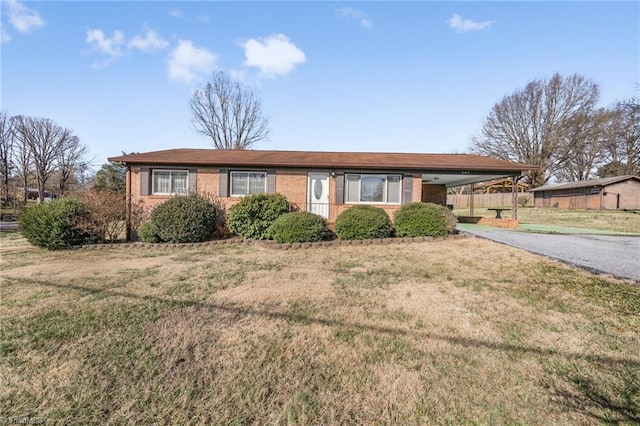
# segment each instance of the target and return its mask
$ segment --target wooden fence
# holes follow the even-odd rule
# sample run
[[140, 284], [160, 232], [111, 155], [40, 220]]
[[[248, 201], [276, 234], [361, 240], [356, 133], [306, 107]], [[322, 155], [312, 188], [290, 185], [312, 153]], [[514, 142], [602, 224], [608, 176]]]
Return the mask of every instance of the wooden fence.
[[[493, 193], [489, 194], [474, 194], [474, 207], [478, 208], [501, 207], [510, 207], [512, 203], [512, 193]], [[466, 194], [462, 195], [452, 194], [447, 194], [447, 205], [453, 205], [455, 209], [464, 208], [470, 208], [470, 195]], [[527, 206], [532, 205], [533, 194], [519, 193], [516, 197], [527, 197], [528, 199]], [[520, 202], [518, 206], [523, 206]]]

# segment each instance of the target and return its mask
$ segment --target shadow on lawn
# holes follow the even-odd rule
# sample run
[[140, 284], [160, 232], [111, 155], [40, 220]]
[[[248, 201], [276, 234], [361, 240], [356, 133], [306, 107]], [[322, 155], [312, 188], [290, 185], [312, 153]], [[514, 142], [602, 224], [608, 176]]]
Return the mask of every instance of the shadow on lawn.
[[[180, 308], [191, 307], [231, 313], [237, 317], [255, 315], [277, 320], [283, 320], [303, 324], [318, 324], [330, 327], [349, 327], [369, 332], [396, 335], [410, 335], [416, 337], [447, 342], [453, 345], [509, 352], [516, 354], [525, 353], [542, 356], [557, 356], [574, 363], [586, 363], [586, 375], [579, 371], [565, 372], [558, 373], [565, 381], [573, 385], [573, 392], [563, 389], [562, 385], [551, 384], [554, 398], [568, 408], [587, 415], [602, 422], [616, 424], [629, 422], [635, 424], [640, 423], [640, 386], [634, 378], [640, 370], [640, 361], [624, 358], [619, 358], [590, 354], [582, 354], [532, 346], [508, 344], [473, 338], [437, 334], [426, 331], [413, 330], [337, 320], [269, 309], [269, 305], [263, 309], [227, 303], [205, 302], [178, 300], [157, 296], [138, 295], [111, 289], [100, 289], [70, 284], [65, 285], [30, 279], [20, 279], [32, 284], [63, 289], [70, 289], [89, 294], [98, 294], [113, 297], [121, 297], [165, 304], [169, 307], [176, 307]], [[622, 401], [612, 399], [603, 385], [591, 377], [593, 364], [597, 364], [608, 370], [621, 372], [622, 370], [630, 372], [630, 376], [624, 377], [625, 383], [622, 393]]]

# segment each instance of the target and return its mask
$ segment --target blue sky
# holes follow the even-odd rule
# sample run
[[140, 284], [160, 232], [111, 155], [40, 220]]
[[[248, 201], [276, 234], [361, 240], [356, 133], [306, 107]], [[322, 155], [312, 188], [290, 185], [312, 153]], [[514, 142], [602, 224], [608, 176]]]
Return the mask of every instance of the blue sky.
[[602, 107], [638, 94], [640, 79], [640, 2], [119, 2], [22, 2], [1, 0], [1, 108], [11, 115], [21, 114], [51, 118], [61, 125], [73, 129], [89, 149], [96, 168], [120, 152], [140, 152], [181, 147], [208, 148], [212, 143], [192, 129], [189, 102], [193, 90], [201, 86], [214, 71], [222, 70], [252, 87], [261, 98], [265, 115], [270, 118], [270, 140], [255, 145], [253, 149], [407, 152], [465, 152], [471, 136], [478, 132], [493, 104], [535, 78], [548, 78], [554, 73], [584, 75], [600, 85]]

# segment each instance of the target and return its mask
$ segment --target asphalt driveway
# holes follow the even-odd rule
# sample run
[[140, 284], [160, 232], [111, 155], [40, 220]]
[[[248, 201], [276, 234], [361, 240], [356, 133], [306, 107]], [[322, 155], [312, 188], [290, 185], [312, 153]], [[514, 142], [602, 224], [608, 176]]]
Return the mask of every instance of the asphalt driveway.
[[640, 283], [640, 236], [578, 235], [545, 234], [483, 227], [465, 226], [463, 231], [480, 237], [526, 250], [533, 253], [549, 257], [576, 266], [596, 272], [610, 274], [617, 277], [631, 279]]

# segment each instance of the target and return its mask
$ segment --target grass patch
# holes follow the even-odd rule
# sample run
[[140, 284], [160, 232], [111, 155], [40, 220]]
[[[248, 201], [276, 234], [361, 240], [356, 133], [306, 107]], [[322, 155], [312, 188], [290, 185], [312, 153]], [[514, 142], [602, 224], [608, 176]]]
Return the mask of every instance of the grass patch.
[[[518, 208], [518, 219], [520, 223], [529, 224], [560, 226], [594, 229], [605, 231], [626, 232], [631, 233], [640, 234], [640, 214], [630, 212], [606, 210], [599, 211], [595, 210], [572, 210], [545, 208]], [[495, 217], [495, 212], [489, 211], [485, 208], [474, 208], [474, 216]], [[454, 214], [458, 216], [469, 216], [469, 209], [455, 209]], [[502, 216], [506, 218], [511, 217], [510, 211], [503, 211]]]
[[[4, 375], [0, 395], [0, 416], [21, 418], [28, 412], [51, 423], [302, 424], [587, 424], [596, 422], [630, 424], [639, 422], [640, 344], [640, 287], [632, 283], [596, 276], [489, 241], [470, 238], [395, 245], [322, 247], [296, 251], [274, 251], [252, 246], [138, 250], [47, 252], [2, 250], [0, 278], [0, 367]], [[19, 262], [27, 255], [32, 263]]]

